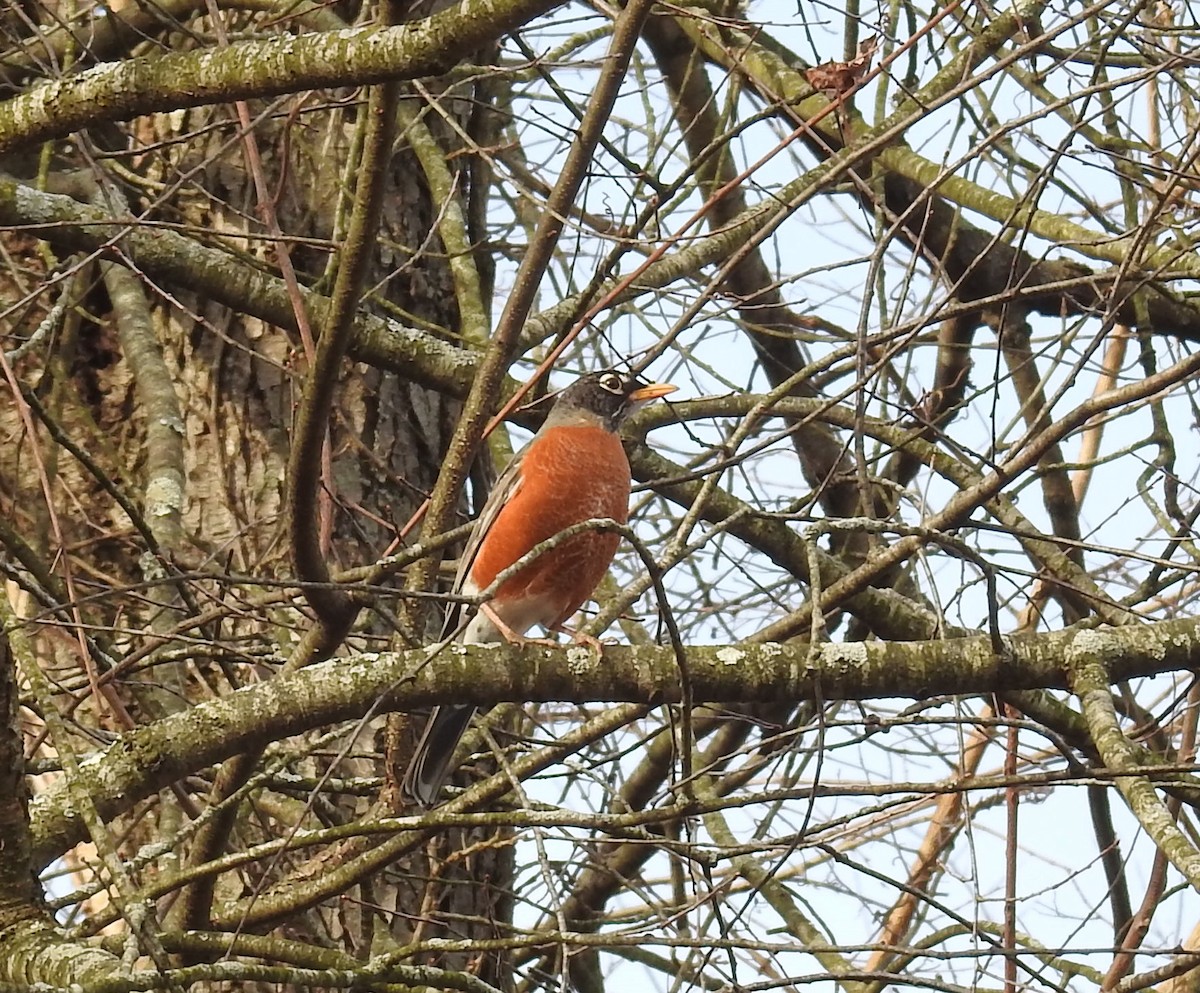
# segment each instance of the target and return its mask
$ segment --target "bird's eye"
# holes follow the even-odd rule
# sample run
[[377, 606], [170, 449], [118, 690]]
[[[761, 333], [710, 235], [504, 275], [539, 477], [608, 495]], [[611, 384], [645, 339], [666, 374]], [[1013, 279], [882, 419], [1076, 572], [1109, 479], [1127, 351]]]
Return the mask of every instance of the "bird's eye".
[[605, 390], [615, 394], [619, 394], [623, 392], [624, 383], [619, 375], [610, 372], [602, 375], [599, 380], [599, 385]]

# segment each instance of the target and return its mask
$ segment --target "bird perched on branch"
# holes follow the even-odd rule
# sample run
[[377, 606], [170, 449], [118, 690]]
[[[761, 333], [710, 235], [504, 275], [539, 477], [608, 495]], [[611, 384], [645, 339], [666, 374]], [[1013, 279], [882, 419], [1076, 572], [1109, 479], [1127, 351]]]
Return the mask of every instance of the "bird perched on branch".
[[[503, 472], [480, 514], [460, 562], [453, 592], [473, 597], [487, 590], [499, 575], [533, 549], [569, 527], [599, 517], [627, 521], [632, 473], [618, 433], [622, 421], [644, 404], [675, 391], [675, 385], [644, 382], [611, 370], [585, 374], [559, 394], [543, 426]], [[524, 634], [536, 624], [556, 632], [591, 595], [607, 571], [621, 539], [619, 534], [597, 529], [571, 536], [544, 552], [501, 583], [458, 636], [462, 643], [525, 642]], [[469, 705], [444, 705], [433, 710], [414, 752], [402, 786], [407, 796], [426, 807], [434, 804], [450, 771], [453, 755], [477, 708]], [[450, 607], [444, 637], [460, 626], [461, 607]]]

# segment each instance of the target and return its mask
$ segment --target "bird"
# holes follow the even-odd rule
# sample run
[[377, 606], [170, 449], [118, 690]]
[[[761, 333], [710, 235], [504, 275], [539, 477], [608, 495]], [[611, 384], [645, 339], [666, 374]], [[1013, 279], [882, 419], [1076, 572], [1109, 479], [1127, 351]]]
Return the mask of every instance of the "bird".
[[[478, 517], [459, 562], [453, 592], [464, 597], [478, 596], [489, 588], [498, 575], [543, 542], [571, 526], [597, 517], [627, 522], [632, 474], [618, 431], [624, 419], [645, 404], [676, 391], [677, 387], [606, 369], [585, 374], [559, 392], [541, 428], [504, 469]], [[536, 624], [556, 633], [591, 595], [607, 571], [621, 540], [619, 534], [598, 529], [581, 532], [553, 546], [506, 579], [463, 628], [461, 602], [448, 610], [443, 640], [462, 628], [456, 639], [467, 644], [528, 641], [523, 635]], [[454, 752], [478, 708], [452, 704], [436, 707], [428, 719], [406, 771], [402, 787], [406, 798], [427, 809], [435, 804], [450, 773]]]

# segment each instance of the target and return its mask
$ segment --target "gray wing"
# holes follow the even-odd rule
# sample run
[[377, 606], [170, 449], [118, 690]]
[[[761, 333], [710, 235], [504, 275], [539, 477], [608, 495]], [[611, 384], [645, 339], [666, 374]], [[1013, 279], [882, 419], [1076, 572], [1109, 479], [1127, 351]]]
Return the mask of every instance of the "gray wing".
[[[473, 563], [483, 542], [505, 503], [519, 491], [522, 482], [521, 471], [525, 448], [513, 457], [499, 477], [477, 519], [460, 558], [451, 592], [455, 594], [462, 593]], [[447, 609], [441, 636], [442, 640], [449, 638], [463, 624], [465, 604], [451, 602]]]

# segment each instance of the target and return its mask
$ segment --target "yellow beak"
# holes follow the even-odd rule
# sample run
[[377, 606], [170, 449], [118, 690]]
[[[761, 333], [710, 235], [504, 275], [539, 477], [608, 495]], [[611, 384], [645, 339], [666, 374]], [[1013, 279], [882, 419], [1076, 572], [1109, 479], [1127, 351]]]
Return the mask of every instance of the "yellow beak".
[[629, 395], [629, 400], [638, 404], [666, 396], [678, 390], [675, 385], [667, 383], [652, 383], [632, 391]]

